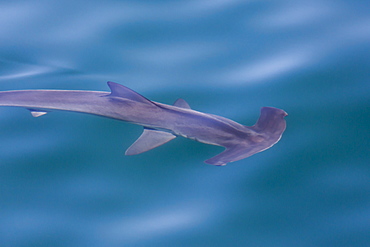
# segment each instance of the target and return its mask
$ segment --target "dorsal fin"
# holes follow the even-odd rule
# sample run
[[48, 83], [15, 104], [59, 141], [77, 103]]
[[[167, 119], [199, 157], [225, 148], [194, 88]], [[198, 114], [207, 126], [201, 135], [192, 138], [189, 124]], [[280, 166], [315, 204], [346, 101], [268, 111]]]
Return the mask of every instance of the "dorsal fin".
[[191, 107], [189, 105], [184, 99], [180, 98], [176, 100], [173, 105], [179, 107], [187, 109], [191, 109]]
[[164, 144], [177, 137], [171, 133], [153, 129], [145, 128], [141, 136], [127, 149], [125, 154], [128, 155], [134, 155], [142, 153], [147, 151]]
[[107, 95], [109, 96], [125, 98], [135, 101], [143, 103], [148, 103], [154, 105], [156, 104], [143, 96], [132, 90], [120, 84], [114, 82], [108, 81], [107, 83], [111, 90], [111, 94]]

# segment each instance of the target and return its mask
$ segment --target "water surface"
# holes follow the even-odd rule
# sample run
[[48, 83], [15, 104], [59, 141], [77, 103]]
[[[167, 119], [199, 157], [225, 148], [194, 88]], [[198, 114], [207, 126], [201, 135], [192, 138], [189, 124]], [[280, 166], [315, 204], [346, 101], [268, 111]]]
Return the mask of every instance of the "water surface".
[[54, 112], [39, 118], [32, 118], [27, 110], [8, 107], [0, 108], [0, 246], [370, 246], [370, 173], [369, 134], [370, 130], [369, 61], [370, 21], [367, 1], [289, 0], [267, 1], [240, 0], [148, 1], [14, 1], [0, 4], [0, 90], [29, 89], [65, 89], [108, 90], [106, 81], [111, 80], [125, 85], [153, 100], [170, 104], [180, 97], [185, 99], [194, 109], [227, 117], [247, 125], [254, 125], [261, 106], [275, 106], [288, 112], [286, 132], [280, 142], [269, 150], [223, 167], [206, 166], [203, 161], [219, 153], [223, 149], [180, 138], [149, 152], [136, 156], [124, 156], [124, 151], [141, 133], [141, 127], [113, 120], [78, 113]]

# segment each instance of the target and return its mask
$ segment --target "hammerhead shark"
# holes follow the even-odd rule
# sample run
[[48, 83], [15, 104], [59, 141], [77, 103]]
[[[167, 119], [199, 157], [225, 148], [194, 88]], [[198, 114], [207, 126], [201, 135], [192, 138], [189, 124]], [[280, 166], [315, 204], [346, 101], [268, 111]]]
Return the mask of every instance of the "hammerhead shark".
[[7, 106], [24, 107], [31, 111], [32, 116], [37, 117], [44, 115], [51, 110], [61, 110], [93, 114], [144, 126], [144, 130], [140, 137], [126, 150], [125, 155], [136, 155], [147, 151], [166, 143], [179, 136], [195, 140], [199, 142], [225, 147], [223, 152], [205, 161], [205, 163], [220, 166], [243, 159], [269, 148], [279, 141], [286, 127], [284, 117], [288, 114], [283, 110], [271, 107], [262, 107], [259, 119], [253, 126], [245, 126], [223, 117], [192, 110], [187, 102], [179, 98], [173, 105], [169, 105], [152, 101], [122, 85], [108, 81], [111, 92], [71, 90], [26, 90], [4, 91], [0, 92], [0, 106]]

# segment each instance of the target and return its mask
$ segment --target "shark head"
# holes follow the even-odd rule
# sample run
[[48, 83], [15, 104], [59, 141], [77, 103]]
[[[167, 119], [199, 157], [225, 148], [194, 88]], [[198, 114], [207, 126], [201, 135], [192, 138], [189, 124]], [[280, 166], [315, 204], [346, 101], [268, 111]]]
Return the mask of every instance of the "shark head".
[[288, 115], [285, 111], [276, 108], [270, 107], [263, 107], [259, 118], [255, 125], [251, 126], [252, 127], [245, 126], [246, 130], [252, 130], [252, 134], [249, 134], [240, 141], [230, 145], [226, 147], [225, 151], [214, 157], [205, 161], [205, 163], [221, 166], [228, 164], [226, 163], [237, 161], [248, 157], [259, 152], [261, 152], [269, 148], [279, 141], [282, 135], [286, 128], [286, 122], [284, 117]]
[[279, 140], [286, 127], [286, 122], [283, 118], [288, 115], [285, 111], [277, 108], [269, 107], [264, 107], [262, 108], [261, 109], [261, 113], [259, 118], [255, 125], [254, 124], [251, 128], [258, 133], [263, 133], [269, 137], [270, 138], [274, 139], [278, 138], [277, 141]]

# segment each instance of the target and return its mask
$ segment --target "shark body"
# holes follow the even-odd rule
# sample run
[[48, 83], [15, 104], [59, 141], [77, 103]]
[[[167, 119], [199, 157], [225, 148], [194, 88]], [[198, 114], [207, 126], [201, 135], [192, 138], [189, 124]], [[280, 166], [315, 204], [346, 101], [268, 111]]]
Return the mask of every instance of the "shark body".
[[286, 127], [284, 117], [288, 114], [283, 110], [271, 107], [261, 107], [261, 115], [254, 126], [245, 126], [223, 117], [192, 110], [186, 101], [179, 99], [173, 105], [169, 105], [151, 101], [143, 96], [124, 86], [113, 82], [107, 82], [112, 92], [64, 90], [28, 90], [6, 91], [0, 92], [0, 106], [8, 106], [23, 107], [29, 109], [34, 117], [44, 115], [50, 110], [64, 110], [92, 114], [120, 120], [144, 126], [143, 134], [126, 150], [126, 155], [133, 155], [145, 152], [161, 145], [177, 137], [181, 136], [204, 143], [226, 147], [224, 151], [212, 158], [205, 161], [205, 163], [221, 166], [231, 162], [243, 159], [269, 148], [279, 141]]

